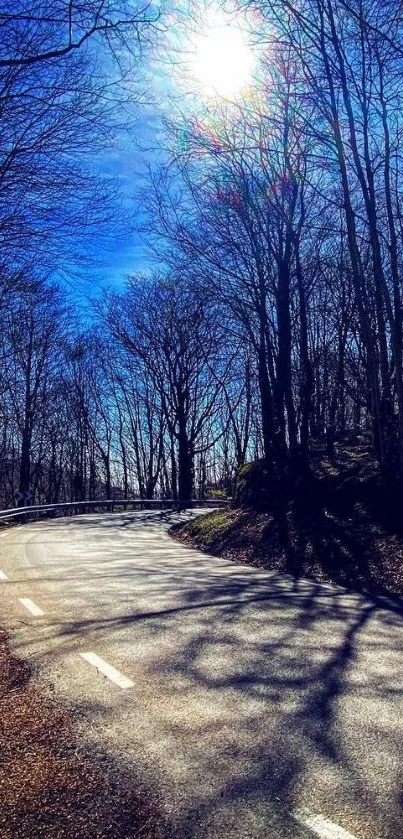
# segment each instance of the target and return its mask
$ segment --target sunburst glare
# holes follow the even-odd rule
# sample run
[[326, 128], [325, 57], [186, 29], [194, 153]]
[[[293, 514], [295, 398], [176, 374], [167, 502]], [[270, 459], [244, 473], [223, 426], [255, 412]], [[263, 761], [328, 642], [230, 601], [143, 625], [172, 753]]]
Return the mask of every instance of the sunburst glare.
[[205, 25], [203, 32], [195, 37], [189, 68], [191, 75], [199, 88], [200, 93], [209, 97], [232, 98], [245, 91], [252, 81], [252, 76], [255, 60], [253, 53], [241, 28], [234, 23], [215, 22]]

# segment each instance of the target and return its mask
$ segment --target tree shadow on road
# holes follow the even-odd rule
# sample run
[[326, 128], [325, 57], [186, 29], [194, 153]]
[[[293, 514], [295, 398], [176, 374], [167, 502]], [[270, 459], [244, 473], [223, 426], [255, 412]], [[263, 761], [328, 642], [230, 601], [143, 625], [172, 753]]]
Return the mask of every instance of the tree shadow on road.
[[[113, 640], [113, 650], [122, 650], [122, 669], [135, 680], [132, 707], [129, 692], [119, 702], [119, 712], [128, 725], [127, 740], [132, 736], [131, 712], [142, 718], [144, 748], [154, 766], [155, 785], [162, 784], [171, 803], [171, 832], [178, 837], [230, 836], [296, 839], [305, 835], [290, 815], [302, 805], [327, 815], [364, 839], [401, 839], [402, 829], [396, 765], [401, 747], [398, 714], [399, 687], [397, 674], [401, 661], [402, 619], [398, 609], [386, 609], [371, 598], [309, 581], [232, 565], [178, 546], [173, 556], [170, 543], [135, 568], [135, 586], [116, 588], [116, 604], [108, 615], [100, 594], [99, 614], [62, 624], [57, 632], [63, 643], [49, 657], [63, 656], [81, 641], [101, 653]], [[121, 580], [123, 563], [130, 560], [125, 547], [113, 551], [115, 566], [105, 562], [105, 577], [100, 576], [100, 592]], [[105, 711], [99, 709], [103, 729], [109, 727]], [[135, 600], [136, 589], [141, 592], [141, 601]], [[146, 647], [147, 657], [137, 654]], [[111, 723], [116, 710], [110, 707]]]

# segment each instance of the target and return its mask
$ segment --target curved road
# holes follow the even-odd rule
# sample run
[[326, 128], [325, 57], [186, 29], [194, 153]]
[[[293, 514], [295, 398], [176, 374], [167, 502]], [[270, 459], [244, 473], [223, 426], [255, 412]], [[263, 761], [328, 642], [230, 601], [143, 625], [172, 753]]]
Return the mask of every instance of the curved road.
[[124, 777], [140, 770], [161, 794], [175, 837], [250, 839], [347, 839], [401, 839], [403, 831], [398, 785], [402, 738], [403, 618], [396, 609], [342, 589], [263, 572], [198, 553], [171, 540], [166, 532], [178, 514], [145, 513], [84, 516], [31, 524], [0, 533], [0, 621], [9, 629], [16, 654], [31, 657], [41, 678], [69, 703], [89, 741], [107, 751]]

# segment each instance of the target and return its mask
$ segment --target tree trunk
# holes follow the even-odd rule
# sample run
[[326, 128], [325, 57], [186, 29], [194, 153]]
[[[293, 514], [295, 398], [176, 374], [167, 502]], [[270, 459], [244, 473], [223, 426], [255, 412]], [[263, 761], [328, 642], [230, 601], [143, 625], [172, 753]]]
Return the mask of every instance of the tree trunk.
[[[31, 467], [31, 442], [29, 429], [25, 428], [24, 429], [22, 440], [19, 476], [19, 492], [28, 492], [30, 487]], [[25, 506], [25, 501], [20, 501], [19, 506]]]
[[261, 410], [262, 435], [263, 439], [264, 458], [267, 468], [271, 468], [273, 463], [274, 424], [273, 421], [273, 403], [266, 359], [266, 347], [264, 326], [261, 326], [260, 341], [258, 352], [258, 376]]
[[181, 429], [178, 436], [178, 497], [179, 501], [187, 501], [192, 498], [193, 490], [193, 459], [189, 440], [185, 429]]

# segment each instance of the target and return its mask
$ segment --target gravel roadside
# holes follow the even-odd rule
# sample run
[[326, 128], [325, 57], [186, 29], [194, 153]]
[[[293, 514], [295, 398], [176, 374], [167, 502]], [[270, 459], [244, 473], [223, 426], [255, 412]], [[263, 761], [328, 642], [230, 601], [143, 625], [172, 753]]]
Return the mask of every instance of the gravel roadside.
[[2, 758], [0, 765], [0, 834], [3, 839], [112, 839], [160, 839], [166, 834], [156, 796], [138, 779], [133, 779], [131, 784], [122, 784], [106, 758], [101, 761], [92, 756], [89, 748], [79, 735], [70, 711], [51, 696], [45, 685], [38, 684], [28, 663], [13, 656], [5, 633], [0, 629], [0, 751]]

